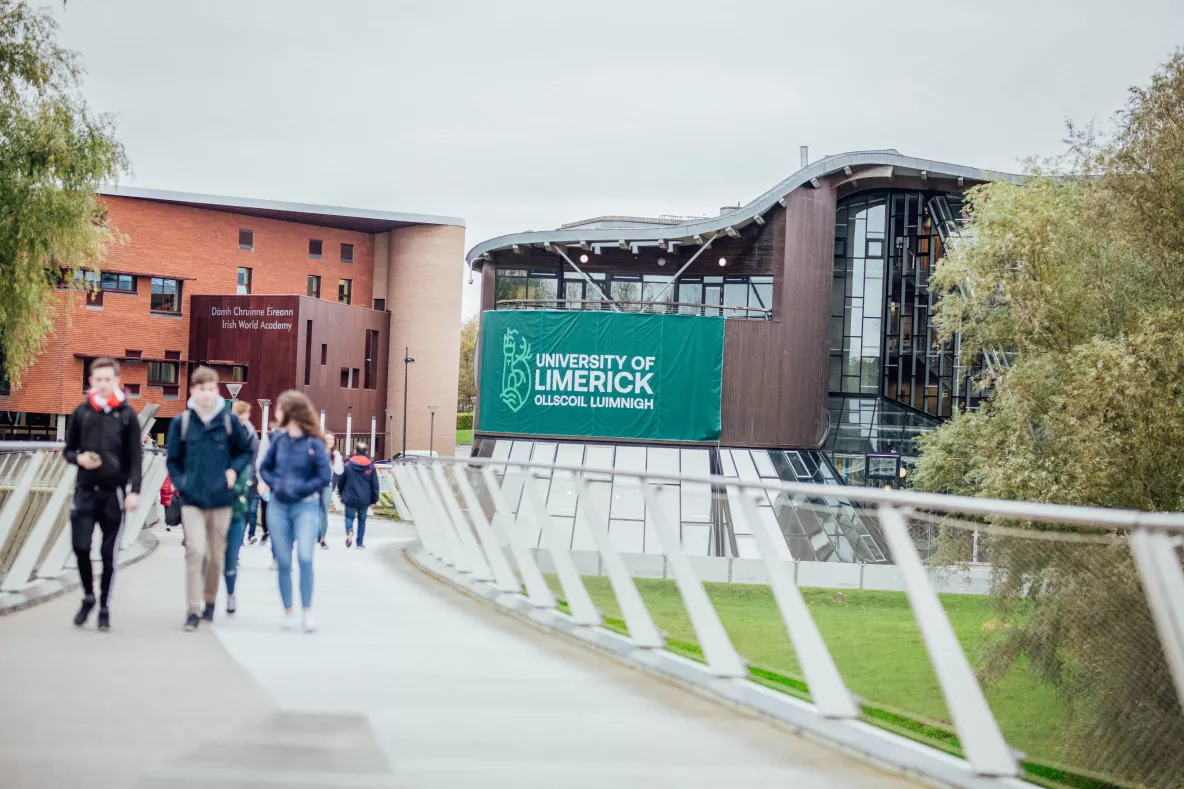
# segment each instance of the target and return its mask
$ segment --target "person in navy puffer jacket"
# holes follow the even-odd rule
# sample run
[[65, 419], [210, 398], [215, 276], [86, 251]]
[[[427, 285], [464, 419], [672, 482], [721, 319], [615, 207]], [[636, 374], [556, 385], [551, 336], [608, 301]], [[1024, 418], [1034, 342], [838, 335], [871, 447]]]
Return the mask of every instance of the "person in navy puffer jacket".
[[306, 632], [314, 632], [316, 627], [311, 615], [313, 584], [313, 555], [320, 524], [321, 493], [331, 482], [331, 465], [315, 410], [309, 398], [301, 392], [290, 390], [283, 393], [277, 400], [277, 417], [279, 425], [259, 469], [261, 492], [271, 494], [267, 516], [277, 567], [278, 586], [285, 613], [282, 627], [293, 630], [296, 623], [292, 603], [291, 572], [293, 542], [295, 543], [300, 572], [300, 588], [303, 610], [303, 627]]
[[345, 508], [346, 546], [351, 547], [354, 532], [352, 524], [356, 517], [357, 523], [357, 548], [363, 549], [367, 517], [369, 507], [377, 503], [379, 498], [379, 483], [378, 474], [371, 459], [367, 456], [368, 446], [363, 440], [355, 443], [355, 451], [346, 464], [337, 482], [337, 489]]

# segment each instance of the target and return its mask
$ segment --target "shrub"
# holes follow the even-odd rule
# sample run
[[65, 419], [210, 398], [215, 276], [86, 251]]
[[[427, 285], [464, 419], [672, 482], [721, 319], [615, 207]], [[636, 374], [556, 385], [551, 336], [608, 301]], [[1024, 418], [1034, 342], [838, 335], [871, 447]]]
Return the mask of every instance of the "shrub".
[[473, 413], [470, 412], [466, 413], [457, 413], [457, 430], [473, 430]]

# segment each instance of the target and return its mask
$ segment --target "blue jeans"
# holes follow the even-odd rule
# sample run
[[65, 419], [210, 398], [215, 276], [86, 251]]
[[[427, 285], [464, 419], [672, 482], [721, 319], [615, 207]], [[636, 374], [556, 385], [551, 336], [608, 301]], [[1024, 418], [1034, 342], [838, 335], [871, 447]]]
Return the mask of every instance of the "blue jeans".
[[323, 542], [327, 534], [329, 510], [332, 500], [333, 483], [331, 483], [321, 492], [320, 513], [320, 522], [318, 540]]
[[224, 577], [228, 596], [234, 594], [237, 577], [237, 570], [239, 554], [243, 541], [246, 525], [245, 519], [232, 518], [227, 535], [224, 569]]
[[[256, 531], [260, 498], [256, 489], [250, 488], [248, 491], [248, 507], [246, 517], [246, 523], [248, 528], [247, 535], [248, 539], [254, 537]], [[267, 526], [264, 526], [265, 531]]]
[[352, 523], [356, 516], [357, 522], [357, 538], [356, 543], [359, 547], [363, 545], [366, 523], [368, 512], [368, 507], [356, 508], [345, 506], [345, 527], [347, 532], [353, 529]]
[[298, 502], [290, 504], [281, 502], [274, 498], [268, 504], [267, 510], [268, 524], [277, 565], [277, 573], [280, 596], [285, 609], [292, 608], [291, 568], [293, 544], [295, 544], [300, 573], [300, 589], [303, 608], [311, 607], [313, 588], [313, 558], [317, 537], [320, 505], [315, 494]]

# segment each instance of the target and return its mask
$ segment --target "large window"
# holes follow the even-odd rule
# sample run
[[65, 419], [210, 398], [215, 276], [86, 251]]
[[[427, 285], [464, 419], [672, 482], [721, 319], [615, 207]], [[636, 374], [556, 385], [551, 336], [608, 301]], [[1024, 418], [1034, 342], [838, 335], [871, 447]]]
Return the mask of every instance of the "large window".
[[181, 314], [181, 300], [182, 284], [180, 280], [174, 279], [152, 277], [151, 282], [151, 296], [150, 309], [154, 312]]
[[[591, 283], [576, 271], [564, 271], [561, 277], [553, 270], [498, 269], [495, 282], [495, 299], [500, 308], [519, 308], [527, 306], [579, 309], [603, 309], [601, 293], [618, 302], [625, 302], [620, 309], [635, 311], [666, 312], [744, 318], [765, 319], [771, 316], [773, 279], [771, 275], [737, 276], [706, 276], [688, 275], [671, 284], [672, 275], [643, 274], [623, 272], [589, 274]], [[513, 302], [538, 302], [532, 306]], [[675, 301], [685, 306], [674, 307]]]
[[108, 292], [130, 294], [135, 294], [137, 291], [137, 279], [134, 275], [104, 272], [101, 275], [101, 290]]

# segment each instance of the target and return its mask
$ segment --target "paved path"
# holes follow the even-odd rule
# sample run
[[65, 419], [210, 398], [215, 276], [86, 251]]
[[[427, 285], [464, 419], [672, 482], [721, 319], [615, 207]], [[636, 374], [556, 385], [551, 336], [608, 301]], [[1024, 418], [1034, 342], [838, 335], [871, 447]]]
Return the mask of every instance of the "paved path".
[[69, 622], [75, 599], [60, 600], [0, 619], [0, 784], [7, 789], [51, 787], [404, 787], [709, 787], [911, 787], [820, 746], [770, 727], [500, 615], [417, 572], [400, 554], [405, 537], [395, 525], [376, 524], [368, 552], [346, 551], [335, 523], [330, 550], [318, 551], [316, 607], [322, 630], [316, 635], [282, 632], [269, 552], [258, 546], [245, 546], [239, 584], [240, 612], [195, 635], [182, 633], [182, 555], [176, 533], [165, 534], [155, 555], [120, 574], [111, 634], [75, 631]]

